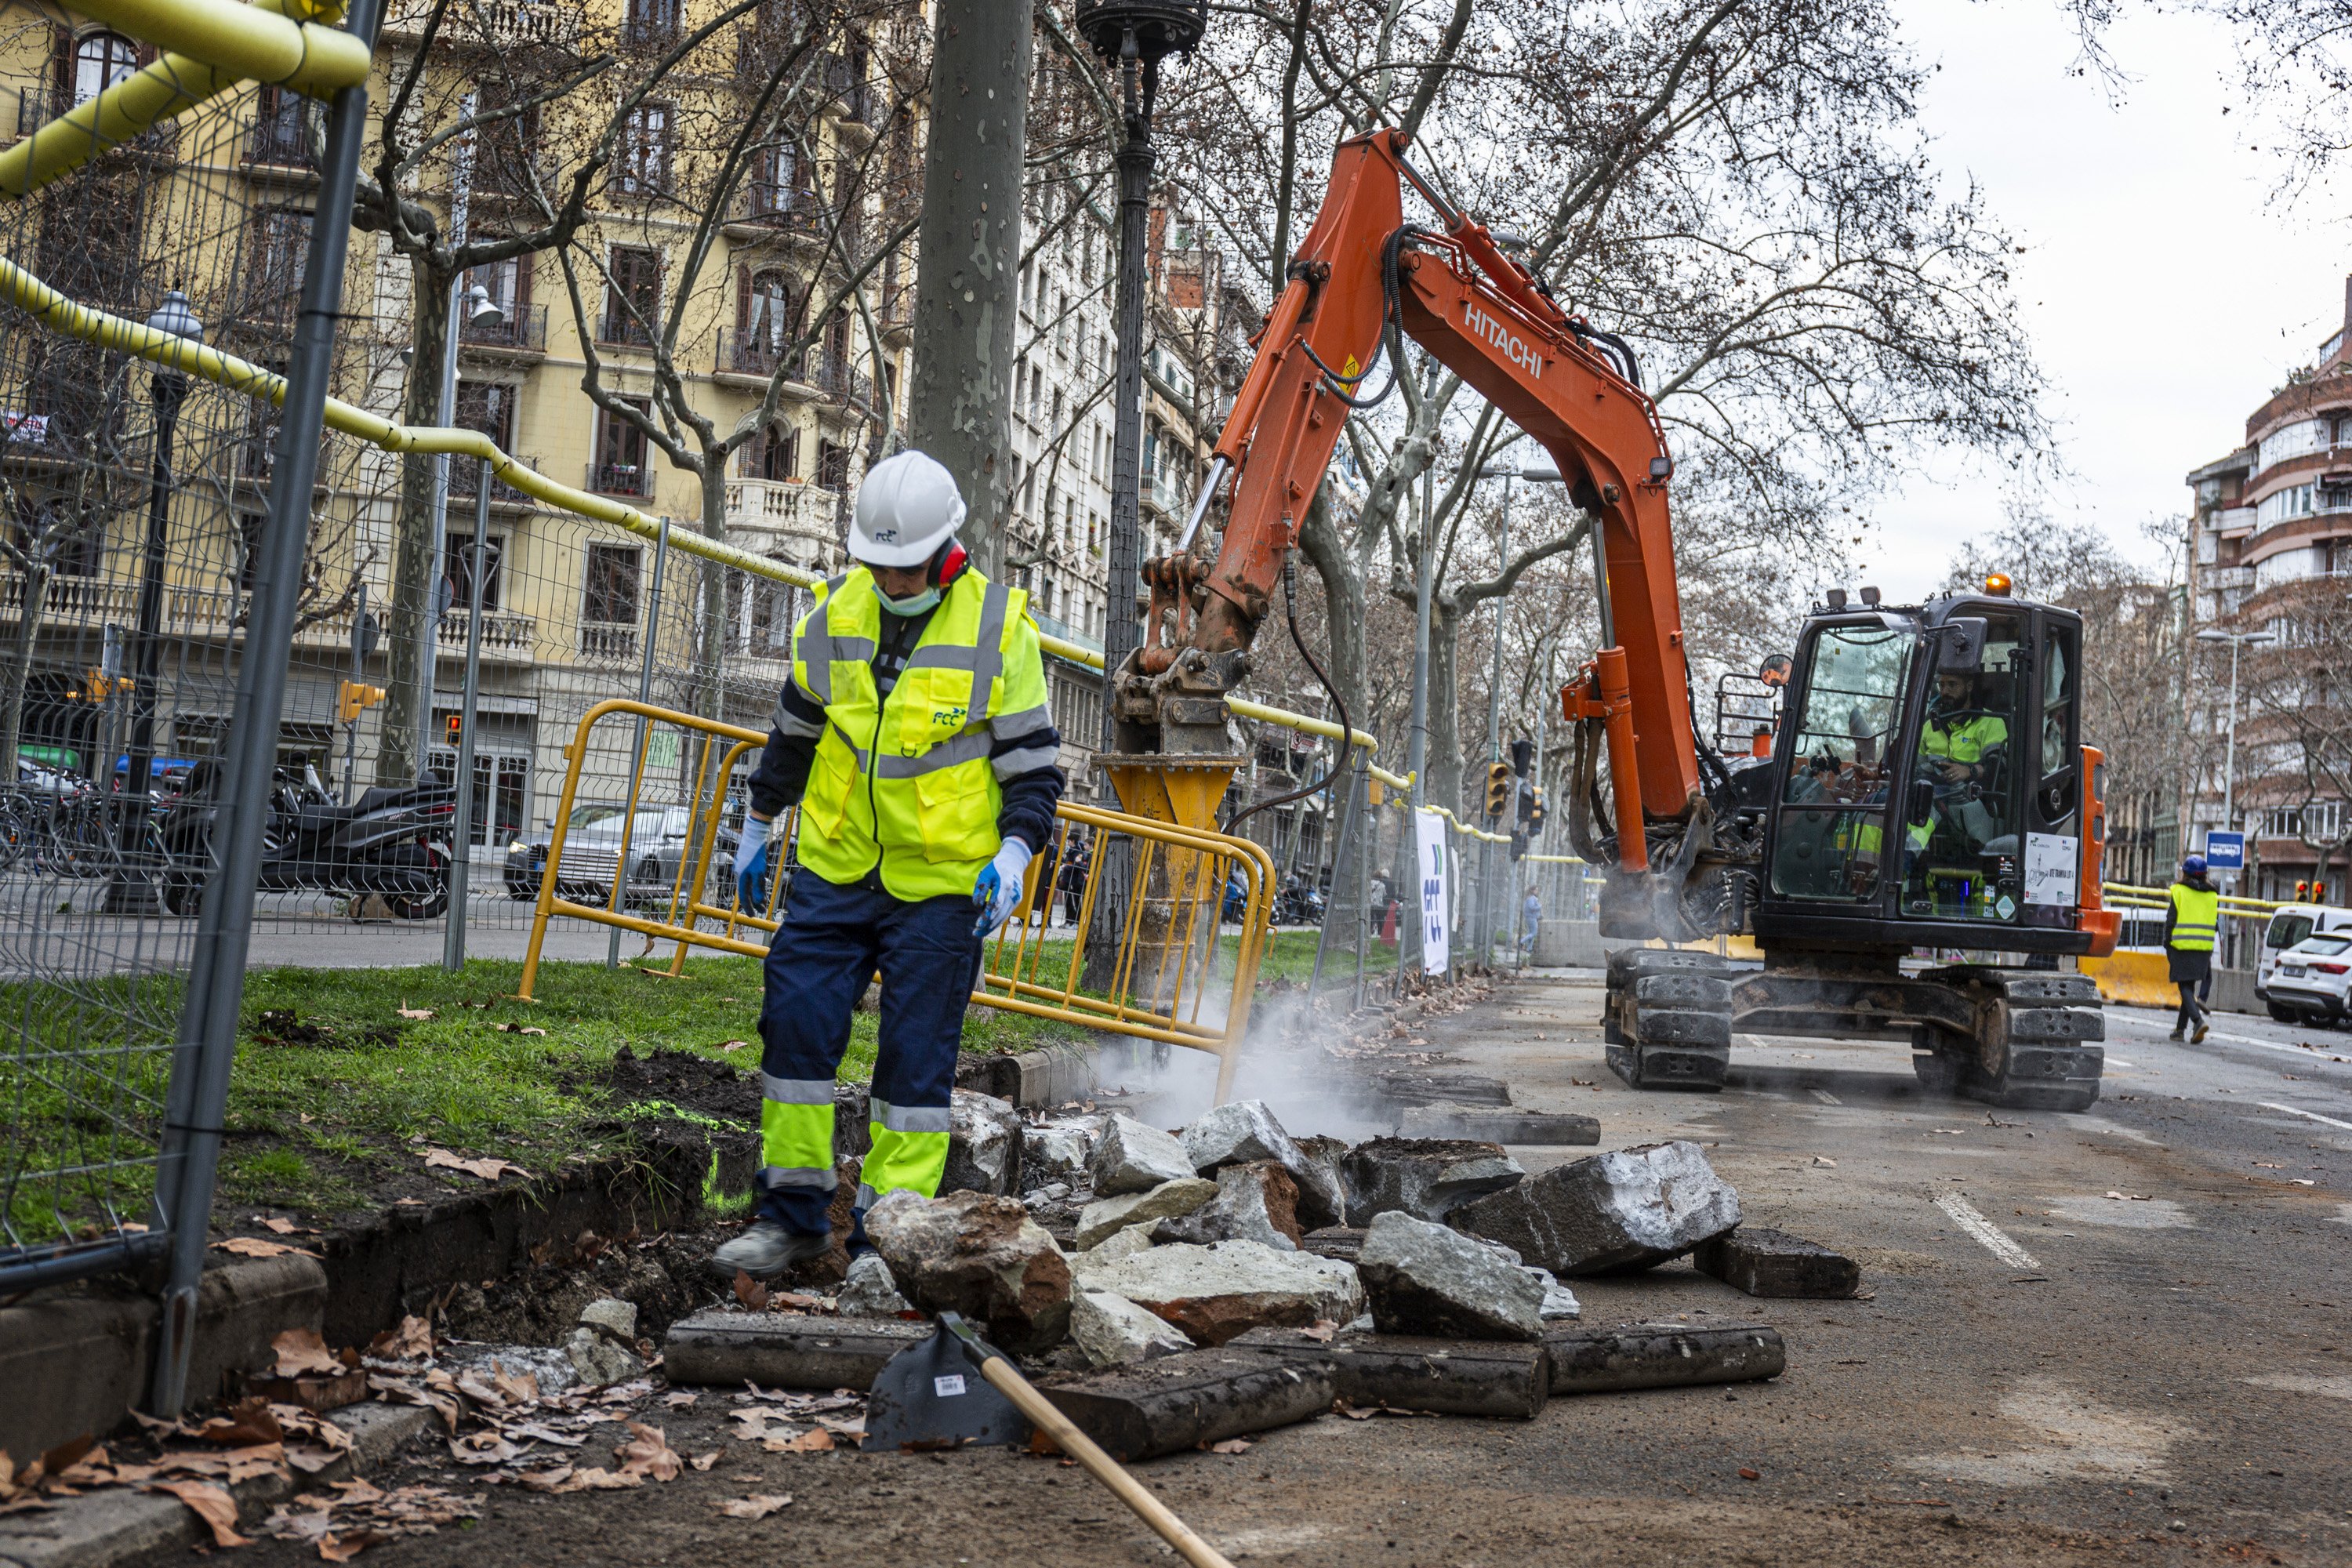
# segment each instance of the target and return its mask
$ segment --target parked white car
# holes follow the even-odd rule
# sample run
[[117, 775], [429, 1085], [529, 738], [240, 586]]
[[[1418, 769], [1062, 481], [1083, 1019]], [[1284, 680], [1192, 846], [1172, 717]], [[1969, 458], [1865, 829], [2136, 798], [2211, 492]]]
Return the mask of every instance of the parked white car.
[[2352, 1010], [2352, 931], [2311, 936], [2283, 952], [2272, 978], [2266, 1001], [2271, 1016], [2282, 1022], [2344, 1023]]
[[2282, 905], [2267, 921], [2258, 955], [2255, 985], [2257, 996], [2268, 1001], [2271, 981], [2284, 953], [2311, 936], [2341, 931], [2352, 931], [2352, 909], [2301, 903]]

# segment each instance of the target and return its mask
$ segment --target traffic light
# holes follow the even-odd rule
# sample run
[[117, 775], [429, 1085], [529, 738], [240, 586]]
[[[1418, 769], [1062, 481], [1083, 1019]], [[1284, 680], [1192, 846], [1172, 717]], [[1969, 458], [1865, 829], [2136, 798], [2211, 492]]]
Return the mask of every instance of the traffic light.
[[1508, 763], [1497, 761], [1489, 764], [1487, 779], [1486, 805], [1486, 814], [1490, 819], [1502, 817], [1508, 810], [1515, 779]]
[[99, 668], [88, 668], [86, 672], [86, 683], [83, 688], [69, 694], [72, 700], [86, 700], [101, 704], [115, 691], [129, 692], [134, 684], [131, 677], [123, 676], [110, 676]]
[[344, 679], [340, 686], [338, 706], [338, 723], [354, 723], [363, 710], [383, 702], [387, 695], [385, 689]]
[[1528, 836], [1532, 839], [1540, 836], [1547, 814], [1547, 807], [1543, 792], [1539, 786], [1531, 786], [1526, 819]]
[[459, 744], [462, 733], [462, 719], [459, 714], [452, 713], [446, 717], [445, 724], [445, 738], [447, 744], [454, 748]]
[[1510, 861], [1517, 862], [1527, 854], [1530, 846], [1530, 838], [1524, 827], [1514, 829], [1510, 836], [1508, 849]]

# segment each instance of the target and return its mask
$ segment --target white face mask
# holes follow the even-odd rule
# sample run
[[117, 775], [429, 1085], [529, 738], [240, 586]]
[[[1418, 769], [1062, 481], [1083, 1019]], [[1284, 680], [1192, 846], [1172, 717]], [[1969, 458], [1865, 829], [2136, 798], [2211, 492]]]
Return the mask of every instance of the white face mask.
[[940, 603], [942, 594], [938, 587], [929, 587], [919, 594], [904, 599], [894, 598], [883, 593], [877, 582], [875, 590], [881, 605], [891, 614], [904, 617], [923, 614]]

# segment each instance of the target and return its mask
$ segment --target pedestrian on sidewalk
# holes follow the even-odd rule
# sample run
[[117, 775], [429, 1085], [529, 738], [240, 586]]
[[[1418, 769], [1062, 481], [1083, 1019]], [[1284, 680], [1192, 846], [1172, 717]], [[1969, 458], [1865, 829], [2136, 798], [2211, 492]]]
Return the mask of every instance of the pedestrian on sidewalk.
[[856, 1001], [879, 969], [878, 1047], [869, 1106], [870, 1143], [852, 1211], [851, 1251], [864, 1248], [863, 1215], [881, 1194], [899, 1188], [935, 1196], [948, 1154], [950, 1100], [963, 1021], [985, 934], [1015, 913], [1031, 858], [1048, 844], [1064, 784], [1036, 629], [1023, 593], [991, 582], [971, 565], [954, 533], [967, 510], [952, 476], [932, 458], [910, 450], [873, 465], [861, 486], [846, 549], [857, 565], [817, 588], [815, 605], [793, 627], [792, 672], [774, 710], [736, 858], [748, 908], [767, 878], [770, 824], [792, 805], [800, 805], [795, 874], [763, 967], [761, 1159], [753, 1223], [713, 1255], [721, 1275], [773, 1276], [827, 1251], [835, 1196], [835, 1085]]
[[1531, 885], [1527, 890], [1523, 900], [1521, 946], [1524, 957], [1531, 959], [1536, 947], [1538, 931], [1541, 918], [1541, 901], [1535, 889]]
[[2168, 888], [2164, 935], [2169, 978], [2178, 989], [2180, 1005], [2169, 1039], [2179, 1040], [2192, 1028], [2191, 1043], [2203, 1043], [2209, 1033], [2206, 1010], [2200, 999], [2200, 989], [2210, 982], [2212, 953], [2217, 934], [2220, 894], [2210, 880], [2205, 858], [2191, 854], [2183, 860], [2179, 878]]

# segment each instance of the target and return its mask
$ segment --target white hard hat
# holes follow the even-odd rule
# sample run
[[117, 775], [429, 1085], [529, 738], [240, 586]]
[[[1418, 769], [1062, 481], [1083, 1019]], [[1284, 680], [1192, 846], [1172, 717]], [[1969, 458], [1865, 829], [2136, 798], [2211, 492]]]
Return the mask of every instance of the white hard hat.
[[849, 555], [864, 564], [904, 568], [925, 564], [958, 529], [966, 516], [966, 506], [950, 472], [939, 461], [921, 452], [908, 449], [884, 459], [867, 469], [859, 490], [847, 547]]

